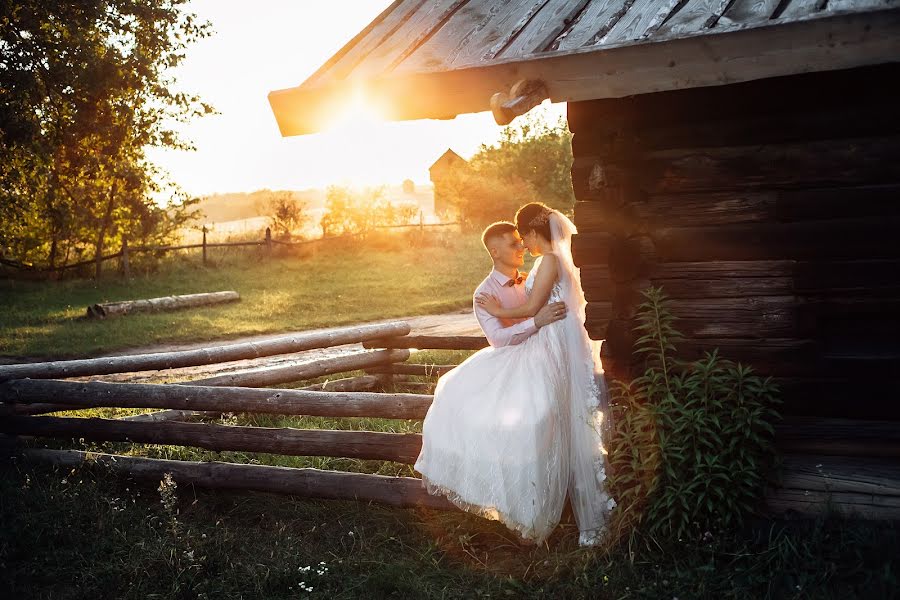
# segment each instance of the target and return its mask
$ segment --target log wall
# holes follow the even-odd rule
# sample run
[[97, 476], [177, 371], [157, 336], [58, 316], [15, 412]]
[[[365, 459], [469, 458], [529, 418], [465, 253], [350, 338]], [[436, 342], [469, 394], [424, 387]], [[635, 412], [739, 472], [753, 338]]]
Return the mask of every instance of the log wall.
[[573, 133], [576, 238], [572, 247], [588, 300], [587, 327], [593, 339], [604, 339], [603, 366], [612, 377], [628, 377], [639, 367], [632, 358], [634, 316], [643, 288], [661, 284], [670, 298], [679, 329], [687, 336], [678, 353], [688, 359], [719, 346], [725, 356], [756, 366], [759, 372], [775, 376], [782, 385], [785, 414], [900, 419], [900, 380], [893, 376], [900, 364], [900, 119], [895, 100], [883, 84], [900, 76], [900, 63], [883, 66], [569, 104], [569, 126]]

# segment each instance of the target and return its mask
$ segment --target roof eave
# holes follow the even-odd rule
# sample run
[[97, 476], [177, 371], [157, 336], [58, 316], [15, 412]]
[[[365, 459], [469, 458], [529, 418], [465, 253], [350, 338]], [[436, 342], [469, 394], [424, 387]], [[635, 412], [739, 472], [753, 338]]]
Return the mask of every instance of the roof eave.
[[392, 120], [452, 118], [459, 114], [490, 110], [490, 96], [499, 91], [507, 91], [520, 79], [540, 79], [546, 84], [552, 101], [579, 101], [626, 96], [695, 87], [712, 86], [801, 73], [841, 69], [900, 61], [900, 7], [875, 11], [841, 13], [755, 27], [734, 27], [707, 34], [649, 42], [638, 41], [600, 49], [586, 48], [568, 52], [545, 53], [473, 67], [443, 71], [410, 73], [394, 72], [389, 76], [363, 81], [348, 80], [332, 85], [304, 86], [270, 92], [269, 101], [283, 136], [308, 134], [320, 130], [336, 106], [361, 88], [366, 97], [386, 109], [385, 118]]

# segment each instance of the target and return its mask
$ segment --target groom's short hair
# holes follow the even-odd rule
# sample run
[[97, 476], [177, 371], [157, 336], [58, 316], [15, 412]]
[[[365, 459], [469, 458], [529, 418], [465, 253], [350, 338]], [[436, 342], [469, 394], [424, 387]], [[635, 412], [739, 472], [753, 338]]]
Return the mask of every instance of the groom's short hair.
[[517, 229], [513, 223], [506, 221], [500, 221], [491, 224], [482, 232], [482, 242], [486, 250], [490, 251], [489, 245], [492, 240], [501, 238], [507, 233], [513, 232]]

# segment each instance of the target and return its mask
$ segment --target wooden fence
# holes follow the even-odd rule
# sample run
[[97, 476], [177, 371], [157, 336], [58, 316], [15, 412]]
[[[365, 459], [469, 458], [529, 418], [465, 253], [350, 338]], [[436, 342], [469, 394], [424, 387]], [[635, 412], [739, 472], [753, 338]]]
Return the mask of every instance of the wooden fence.
[[[102, 270], [102, 264], [107, 261], [119, 260], [119, 271], [126, 277], [130, 277], [130, 263], [131, 255], [137, 253], [163, 253], [182, 250], [201, 250], [202, 264], [207, 266], [208, 260], [207, 250], [213, 248], [264, 247], [269, 254], [275, 246], [288, 247], [297, 247], [325, 242], [350, 239], [366, 235], [370, 231], [297, 241], [288, 241], [273, 239], [270, 226], [266, 228], [264, 240], [237, 242], [207, 242], [207, 228], [203, 227], [202, 243], [197, 244], [154, 246], [129, 246], [127, 239], [123, 241], [121, 248], [118, 252], [52, 268], [46, 267], [37, 267], [0, 257], [0, 264], [13, 269], [33, 273], [60, 273], [91, 266], [95, 267], [95, 277], [100, 277]], [[370, 229], [375, 230], [413, 229], [424, 233], [425, 229], [459, 226], [457, 222], [425, 224], [420, 218], [420, 223], [375, 226]]]
[[[24, 436], [180, 445], [216, 450], [232, 450], [304, 456], [349, 457], [413, 464], [421, 446], [420, 434], [234, 426], [192, 421], [199, 415], [237, 413], [404, 419], [423, 419], [433, 399], [430, 394], [398, 393], [392, 386], [408, 386], [405, 376], [438, 377], [456, 366], [408, 363], [412, 349], [478, 349], [488, 345], [483, 337], [412, 336], [407, 323], [390, 323], [278, 338], [269, 341], [176, 352], [84, 360], [0, 366], [0, 432], [12, 454], [28, 460], [69, 467], [86, 463], [99, 463], [113, 471], [155, 480], [170, 472], [177, 481], [211, 488], [244, 489], [293, 494], [313, 498], [355, 499], [402, 507], [419, 506], [454, 511], [454, 506], [442, 498], [429, 496], [416, 478], [244, 464], [166, 460], [34, 447]], [[774, 513], [820, 514], [828, 509], [863, 518], [900, 519], [900, 433], [893, 424], [879, 422], [794, 418], [778, 425], [776, 440], [784, 460], [780, 481], [767, 492], [766, 505]], [[64, 380], [68, 378], [202, 365], [354, 343], [363, 343], [364, 352], [293, 366], [261, 369], [178, 384], [143, 384]], [[154, 414], [117, 419], [46, 416], [47, 412], [98, 407], [159, 409]], [[370, 372], [366, 376], [342, 379], [336, 391], [324, 391], [320, 385], [295, 390], [260, 387], [360, 369]], [[377, 381], [382, 391], [371, 391]]]

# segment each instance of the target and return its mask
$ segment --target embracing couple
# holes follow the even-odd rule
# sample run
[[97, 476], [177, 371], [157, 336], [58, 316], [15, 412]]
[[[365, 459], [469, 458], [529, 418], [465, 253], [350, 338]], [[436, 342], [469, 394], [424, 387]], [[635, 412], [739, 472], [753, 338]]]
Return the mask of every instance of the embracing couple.
[[[495, 267], [474, 293], [474, 312], [491, 346], [476, 353], [438, 381], [433, 403], [423, 423], [423, 447], [415, 465], [429, 493], [443, 495], [464, 510], [501, 522], [527, 540], [543, 543], [559, 522], [568, 495], [579, 530], [580, 545], [595, 545], [602, 537], [610, 510], [616, 505], [606, 491], [603, 434], [609, 424], [602, 422], [608, 401], [595, 346], [584, 329], [585, 300], [571, 252], [571, 241], [576, 227], [562, 214], [538, 202], [522, 206], [515, 216], [515, 224], [503, 221], [489, 226], [481, 237]], [[537, 260], [527, 277], [520, 273], [526, 247]]]

